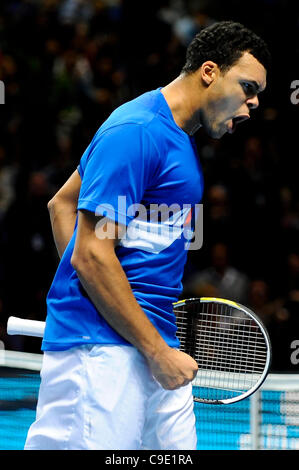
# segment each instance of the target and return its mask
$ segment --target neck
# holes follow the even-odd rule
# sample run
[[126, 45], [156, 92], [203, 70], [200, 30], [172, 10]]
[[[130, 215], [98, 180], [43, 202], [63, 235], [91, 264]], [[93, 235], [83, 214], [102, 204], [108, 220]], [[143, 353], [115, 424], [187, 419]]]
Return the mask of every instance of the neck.
[[188, 134], [192, 135], [201, 127], [200, 118], [200, 108], [198, 104], [194, 99], [194, 93], [192, 90], [196, 89], [195, 77], [193, 75], [188, 75], [182, 74], [173, 81], [163, 88], [162, 87], [161, 91], [165, 98], [172, 113], [174, 120], [179, 127]]

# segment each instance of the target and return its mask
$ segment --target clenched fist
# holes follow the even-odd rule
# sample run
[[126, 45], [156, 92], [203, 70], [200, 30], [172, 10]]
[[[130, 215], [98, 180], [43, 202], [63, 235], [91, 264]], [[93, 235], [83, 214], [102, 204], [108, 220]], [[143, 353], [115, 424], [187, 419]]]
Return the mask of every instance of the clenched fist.
[[164, 389], [173, 390], [186, 385], [194, 379], [198, 370], [198, 366], [195, 360], [187, 354], [181, 351], [168, 347], [167, 347], [160, 351], [153, 357], [148, 360], [149, 366], [154, 377], [161, 385]]

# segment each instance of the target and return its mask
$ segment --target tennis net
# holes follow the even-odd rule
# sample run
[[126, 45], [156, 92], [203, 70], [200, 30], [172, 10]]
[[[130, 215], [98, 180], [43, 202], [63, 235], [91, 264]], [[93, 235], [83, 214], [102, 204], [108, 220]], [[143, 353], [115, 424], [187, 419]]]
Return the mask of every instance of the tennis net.
[[[253, 449], [290, 450], [299, 449], [299, 374], [269, 374], [261, 389], [252, 396], [238, 403], [227, 405], [211, 405], [195, 403], [196, 424], [199, 450], [248, 450]], [[0, 355], [0, 450], [18, 450], [23, 449], [28, 429], [35, 418], [37, 398], [40, 384], [40, 372], [42, 361], [42, 355], [1, 350]]]

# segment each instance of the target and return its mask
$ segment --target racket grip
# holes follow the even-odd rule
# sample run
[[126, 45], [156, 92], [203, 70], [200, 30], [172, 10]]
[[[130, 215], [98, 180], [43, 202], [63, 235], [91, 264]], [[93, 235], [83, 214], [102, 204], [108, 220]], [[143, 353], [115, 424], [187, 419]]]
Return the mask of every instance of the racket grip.
[[8, 318], [7, 327], [7, 333], [10, 335], [23, 335], [28, 336], [43, 337], [45, 326], [45, 322], [33, 320], [28, 320], [12, 316]]

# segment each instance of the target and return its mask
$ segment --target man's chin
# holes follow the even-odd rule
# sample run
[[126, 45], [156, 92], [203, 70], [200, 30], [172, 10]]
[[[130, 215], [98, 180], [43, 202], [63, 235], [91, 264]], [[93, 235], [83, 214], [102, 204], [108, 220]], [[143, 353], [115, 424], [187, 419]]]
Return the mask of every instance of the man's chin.
[[220, 139], [226, 134], [226, 130], [218, 129], [219, 130], [213, 129], [208, 129], [210, 130], [206, 130], [206, 131], [209, 136], [210, 137], [214, 139]]

